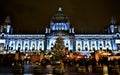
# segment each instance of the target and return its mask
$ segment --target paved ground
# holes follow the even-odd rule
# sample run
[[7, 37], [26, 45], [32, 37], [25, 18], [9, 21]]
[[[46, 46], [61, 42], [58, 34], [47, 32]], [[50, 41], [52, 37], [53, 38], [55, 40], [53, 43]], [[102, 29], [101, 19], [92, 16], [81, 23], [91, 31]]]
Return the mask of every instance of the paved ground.
[[[106, 71], [102, 72], [96, 72], [92, 73], [94, 72], [89, 72], [89, 73], [85, 71], [81, 70], [84, 72], [77, 72], [75, 67], [73, 66], [66, 66], [65, 69], [65, 73], [61, 75], [119, 75], [120, 75], [120, 73], [113, 73], [107, 74], [107, 72]], [[17, 74], [14, 74], [12, 68], [3, 66], [4, 67], [0, 67], [0, 75], [19, 75]], [[23, 74], [19, 74], [20, 75], [37, 75], [39, 74], [34, 74], [33, 69], [33, 67], [36, 65], [26, 65], [25, 63], [24, 68], [24, 73]], [[42, 70], [44, 72], [38, 75], [54, 75], [56, 74], [48, 73], [53, 70], [49, 67], [45, 68], [44, 66]], [[105, 74], [103, 74], [103, 73], [104, 73]]]

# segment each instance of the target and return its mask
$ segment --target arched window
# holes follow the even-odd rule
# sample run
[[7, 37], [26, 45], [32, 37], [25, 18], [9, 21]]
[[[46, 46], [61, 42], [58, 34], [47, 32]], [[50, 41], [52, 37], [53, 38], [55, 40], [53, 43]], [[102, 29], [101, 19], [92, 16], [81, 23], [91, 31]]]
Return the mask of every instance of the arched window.
[[40, 42], [39, 50], [42, 51], [42, 44]]
[[54, 45], [53, 44], [52, 42], [51, 44], [51, 50], [52, 50]]
[[28, 50], [28, 44], [26, 42], [25, 47], [25, 51]]
[[36, 50], [35, 49], [35, 44], [33, 42], [32, 47], [32, 51]]
[[106, 48], [108, 51], [110, 47], [109, 43], [107, 43]]
[[79, 46], [78, 49], [79, 52], [81, 50]]
[[66, 48], [68, 51], [68, 43], [66, 43]]
[[21, 48], [21, 44], [19, 42], [18, 46], [18, 50], [22, 49]]
[[11, 45], [11, 49], [9, 50], [13, 50], [13, 42]]
[[78, 43], [78, 51], [80, 51], [80, 43]]
[[85, 50], [88, 51], [88, 46], [89, 45], [85, 44]]
[[53, 47], [53, 43], [51, 43], [51, 47]]
[[92, 50], [95, 51], [95, 44], [93, 42], [92, 46]]
[[99, 48], [100, 46], [100, 50], [102, 50], [102, 44], [100, 42]]
[[66, 47], [68, 47], [68, 43], [66, 43]]

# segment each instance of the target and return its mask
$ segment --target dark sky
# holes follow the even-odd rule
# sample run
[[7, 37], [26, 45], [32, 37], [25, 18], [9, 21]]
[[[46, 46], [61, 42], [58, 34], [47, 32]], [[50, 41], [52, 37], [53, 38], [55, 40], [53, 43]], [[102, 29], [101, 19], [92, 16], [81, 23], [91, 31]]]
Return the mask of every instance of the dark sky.
[[59, 5], [60, 6], [61, 6], [65, 15], [69, 18], [71, 25], [75, 27], [75, 32], [78, 33], [98, 33], [104, 30], [104, 28], [108, 26], [110, 21], [111, 16], [116, 16], [117, 18], [117, 20], [120, 24], [120, 0], [0, 0], [0, 22], [4, 21], [2, 20], [5, 16], [9, 15], [11, 19], [11, 24], [13, 27], [14, 33], [44, 33], [45, 31], [45, 27], [49, 25], [50, 20], [56, 13]]

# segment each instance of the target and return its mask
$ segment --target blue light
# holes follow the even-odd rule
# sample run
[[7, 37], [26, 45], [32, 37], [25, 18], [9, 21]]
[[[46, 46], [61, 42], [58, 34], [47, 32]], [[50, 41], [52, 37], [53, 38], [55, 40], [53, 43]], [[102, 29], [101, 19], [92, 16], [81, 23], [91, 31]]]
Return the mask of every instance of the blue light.
[[114, 32], [114, 28], [115, 30], [114, 25], [110, 25], [110, 29], [113, 34]]
[[[88, 50], [94, 50], [92, 49], [95, 48], [95, 50], [100, 50], [100, 46], [101, 47], [103, 48], [101, 49], [106, 49], [106, 47], [108, 47], [107, 43], [108, 45], [109, 43], [109, 48], [112, 50], [117, 50], [117, 44], [120, 44], [119, 39], [118, 39], [118, 43], [116, 39], [120, 37], [117, 37], [117, 35], [120, 35], [119, 33], [115, 34], [78, 34], [72, 35], [68, 36], [70, 35], [65, 35], [66, 33], [55, 33], [55, 31], [60, 30], [66, 31], [67, 32], [68, 30], [68, 33], [67, 34], [70, 34], [69, 31], [69, 29], [71, 33], [74, 33], [74, 28], [75, 27], [71, 28], [69, 21], [65, 22], [67, 17], [63, 17], [63, 14], [61, 17], [59, 14], [59, 17], [57, 17], [54, 16], [50, 23], [50, 28], [46, 28], [46, 33], [48, 33], [48, 36], [47, 34], [41, 35], [43, 34], [28, 34], [30, 35], [26, 34], [2, 34], [0, 36], [1, 37], [4, 35], [5, 41], [4, 46], [10, 45], [9, 46], [9, 47], [13, 46], [13, 50], [17, 50], [20, 45], [20, 50], [23, 51], [21, 50], [25, 51], [25, 46], [26, 42], [28, 45], [28, 49], [32, 51], [33, 45], [35, 48], [35, 50], [37, 50], [41, 49], [42, 46], [42, 50], [48, 49], [46, 50], [51, 50], [51, 46], [52, 48], [54, 44], [55, 45], [56, 40], [57, 36], [55, 35], [61, 34], [62, 34], [62, 35], [64, 39], [64, 45], [68, 47], [68, 50], [73, 50], [74, 47], [76, 51], [78, 51], [78, 47], [80, 48], [80, 52], [84, 53], [85, 54], [89, 54], [87, 53], [92, 52]], [[110, 25], [109, 30], [110, 28], [111, 33], [114, 33], [115, 31], [115, 27], [114, 25]], [[7, 33], [11, 32], [10, 31], [11, 26], [9, 25], [7, 25]], [[60, 7], [59, 6], [58, 12], [62, 12], [62, 8]], [[120, 26], [118, 26], [118, 32], [120, 32]], [[61, 22], [62, 21], [57, 21], [59, 20], [63, 19], [62, 20], [66, 19], [65, 20], [65, 21]], [[87, 46], [88, 51], [86, 51], [85, 49]], [[54, 33], [51, 34], [51, 29]], [[73, 38], [70, 37], [72, 36]], [[56, 20], [56, 18], [58, 19]], [[2, 30], [1, 28], [0, 30]], [[75, 46], [74, 44], [75, 42]], [[52, 43], [52, 47], [51, 45]], [[113, 20], [112, 21], [113, 23]], [[101, 46], [100, 45], [101, 43]]]
[[10, 31], [11, 26], [9, 25], [7, 25], [7, 33], [11, 32]]

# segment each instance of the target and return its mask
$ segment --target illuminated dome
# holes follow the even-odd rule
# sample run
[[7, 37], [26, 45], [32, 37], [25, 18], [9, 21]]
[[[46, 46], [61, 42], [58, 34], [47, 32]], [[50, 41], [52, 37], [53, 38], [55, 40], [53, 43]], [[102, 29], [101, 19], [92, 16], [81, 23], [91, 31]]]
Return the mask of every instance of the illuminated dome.
[[57, 13], [53, 16], [52, 21], [55, 22], [68, 22], [68, 20], [67, 16], [64, 15], [62, 11], [62, 9], [63, 8], [59, 7]]
[[54, 30], [52, 31], [57, 30], [66, 30], [64, 31], [69, 30], [70, 24], [68, 19], [67, 16], [64, 15], [62, 11], [62, 9], [63, 8], [59, 7], [57, 13], [53, 16], [51, 20], [50, 25], [51, 30]]

